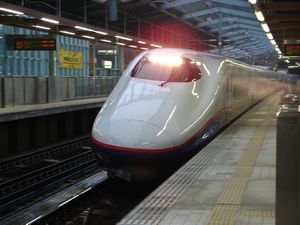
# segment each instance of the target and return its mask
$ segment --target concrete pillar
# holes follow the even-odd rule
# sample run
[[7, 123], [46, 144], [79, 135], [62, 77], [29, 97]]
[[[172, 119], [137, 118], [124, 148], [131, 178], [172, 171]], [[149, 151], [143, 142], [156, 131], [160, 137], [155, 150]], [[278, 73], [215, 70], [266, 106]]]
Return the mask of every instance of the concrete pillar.
[[277, 118], [277, 144], [276, 167], [276, 225], [299, 225], [300, 223], [300, 169], [300, 111], [299, 105], [286, 105], [286, 107], [280, 109]]
[[117, 68], [119, 69], [120, 73], [123, 73], [125, 69], [124, 53], [124, 48], [120, 46], [118, 46], [117, 51], [118, 55], [117, 53]]
[[89, 59], [90, 63], [90, 71], [89, 75], [92, 76], [96, 76], [96, 51], [97, 51], [96, 47], [96, 43], [95, 41], [91, 41], [90, 44], [90, 58], [89, 56], [90, 60]]

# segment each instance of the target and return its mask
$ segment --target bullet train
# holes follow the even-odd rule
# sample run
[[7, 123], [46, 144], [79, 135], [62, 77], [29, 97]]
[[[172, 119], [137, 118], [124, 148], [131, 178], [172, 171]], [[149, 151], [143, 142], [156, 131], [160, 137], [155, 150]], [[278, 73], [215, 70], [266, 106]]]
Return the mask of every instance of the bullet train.
[[231, 59], [186, 49], [172, 49], [162, 48], [143, 52], [132, 61], [124, 72], [119, 81], [101, 109], [95, 120], [92, 130], [91, 142], [93, 147], [100, 158], [111, 165], [123, 169], [134, 176], [145, 176], [145, 171], [154, 170], [159, 173], [162, 164], [166, 167], [171, 164], [177, 162], [196, 151], [223, 127], [251, 106], [272, 92], [278, 89], [277, 78], [277, 72], [265, 71]]

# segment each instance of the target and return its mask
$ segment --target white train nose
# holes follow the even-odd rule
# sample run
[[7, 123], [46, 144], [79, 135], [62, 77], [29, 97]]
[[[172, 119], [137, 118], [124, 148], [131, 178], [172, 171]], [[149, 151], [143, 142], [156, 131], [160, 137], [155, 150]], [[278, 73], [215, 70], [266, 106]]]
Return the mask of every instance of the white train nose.
[[114, 121], [106, 122], [101, 124], [98, 130], [101, 131], [101, 130], [106, 132], [99, 132], [97, 136], [100, 134], [99, 138], [105, 143], [129, 148], [148, 149], [158, 149], [171, 148], [175, 146], [173, 138], [164, 130], [160, 127], [150, 123], [144, 121], [136, 120], [116, 120]]

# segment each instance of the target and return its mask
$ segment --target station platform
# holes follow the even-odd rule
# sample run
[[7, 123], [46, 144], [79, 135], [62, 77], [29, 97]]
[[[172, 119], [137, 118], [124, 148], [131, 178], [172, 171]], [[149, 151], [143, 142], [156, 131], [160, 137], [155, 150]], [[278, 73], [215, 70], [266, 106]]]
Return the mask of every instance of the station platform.
[[21, 105], [10, 107], [4, 108], [0, 108], [0, 122], [4, 122], [21, 119], [36, 117], [49, 115], [54, 114], [87, 109], [96, 108], [101, 108], [104, 103], [107, 97], [100, 97], [96, 98], [92, 98], [64, 101], [51, 103], [39, 104], [25, 105]]
[[276, 152], [276, 114], [281, 93], [275, 93], [258, 104], [241, 117], [204, 148], [146, 198], [117, 224], [121, 225], [138, 224], [181, 225], [275, 225], [275, 219]]

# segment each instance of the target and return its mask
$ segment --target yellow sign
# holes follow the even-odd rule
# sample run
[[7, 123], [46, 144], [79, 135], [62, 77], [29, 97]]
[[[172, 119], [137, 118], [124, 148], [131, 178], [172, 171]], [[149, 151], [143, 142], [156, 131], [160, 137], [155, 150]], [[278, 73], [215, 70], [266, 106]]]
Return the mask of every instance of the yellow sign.
[[69, 68], [82, 69], [83, 67], [83, 53], [78, 51], [73, 51], [60, 48], [59, 51], [59, 64], [61, 68]]

